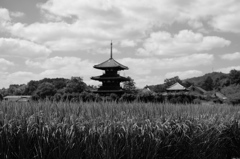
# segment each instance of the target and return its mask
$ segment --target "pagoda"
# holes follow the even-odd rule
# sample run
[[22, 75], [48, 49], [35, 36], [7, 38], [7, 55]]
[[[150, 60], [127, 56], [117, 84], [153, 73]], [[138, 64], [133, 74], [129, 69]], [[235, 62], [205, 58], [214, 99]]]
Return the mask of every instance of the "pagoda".
[[128, 70], [128, 67], [121, 64], [112, 58], [112, 44], [111, 42], [111, 47], [110, 58], [107, 60], [97, 65], [94, 65], [94, 68], [106, 71], [103, 74], [103, 75], [92, 77], [91, 78], [92, 80], [96, 80], [102, 82], [102, 86], [99, 87], [97, 91], [94, 91], [94, 93], [105, 94], [105, 95], [113, 93], [120, 95], [124, 93], [124, 90], [121, 88], [120, 83], [125, 81], [129, 81], [131, 79], [124, 77], [120, 76], [118, 73], [118, 71], [124, 70]]

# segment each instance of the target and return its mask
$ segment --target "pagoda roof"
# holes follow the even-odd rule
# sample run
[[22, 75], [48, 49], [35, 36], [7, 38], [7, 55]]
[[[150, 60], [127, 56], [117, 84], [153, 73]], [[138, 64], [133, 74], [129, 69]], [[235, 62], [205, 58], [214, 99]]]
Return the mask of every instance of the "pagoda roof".
[[94, 65], [94, 68], [100, 69], [104, 70], [110, 68], [115, 68], [121, 70], [127, 70], [128, 68], [128, 67], [121, 64], [112, 58], [109, 58], [108, 60], [101, 63], [97, 65]]
[[110, 77], [98, 76], [94, 76], [96, 77], [91, 77], [91, 79], [96, 80], [100, 80], [98, 81], [105, 80], [118, 80], [125, 81], [129, 81], [129, 78], [124, 77], [120, 76], [116, 77]]
[[176, 83], [172, 85], [168, 88], [166, 89], [169, 91], [174, 91], [187, 90], [186, 88], [177, 82]]

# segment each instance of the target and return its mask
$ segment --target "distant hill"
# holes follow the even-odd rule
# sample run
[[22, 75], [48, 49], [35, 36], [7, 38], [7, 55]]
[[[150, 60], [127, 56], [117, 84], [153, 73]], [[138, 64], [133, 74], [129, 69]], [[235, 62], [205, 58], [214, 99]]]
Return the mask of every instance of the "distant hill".
[[226, 74], [221, 72], [211, 72], [213, 73], [208, 73], [202, 76], [196, 77], [186, 79], [182, 80], [185, 81], [186, 83], [186, 81], [191, 83], [197, 86], [202, 86], [206, 79], [209, 77], [212, 79], [214, 84], [216, 85], [216, 82], [218, 82], [220, 87], [224, 87], [224, 86], [228, 85], [229, 75], [230, 74]]

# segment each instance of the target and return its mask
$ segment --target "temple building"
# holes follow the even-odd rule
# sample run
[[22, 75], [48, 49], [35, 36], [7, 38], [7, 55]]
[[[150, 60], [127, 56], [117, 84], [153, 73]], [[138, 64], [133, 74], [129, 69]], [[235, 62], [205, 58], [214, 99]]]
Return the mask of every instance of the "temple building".
[[177, 82], [175, 83], [166, 89], [167, 93], [170, 94], [176, 94], [183, 93], [187, 93], [189, 90], [179, 83]]
[[111, 48], [110, 57], [108, 60], [101, 63], [97, 65], [94, 65], [94, 68], [106, 71], [103, 74], [103, 75], [92, 77], [91, 78], [92, 80], [96, 80], [102, 82], [102, 86], [99, 87], [97, 91], [94, 91], [94, 93], [105, 94], [110, 94], [112, 93], [119, 94], [119, 95], [124, 93], [124, 90], [121, 88], [120, 83], [125, 81], [129, 81], [129, 78], [124, 77], [119, 75], [118, 72], [119, 71], [128, 69], [128, 67], [121, 64], [112, 58], [112, 44], [111, 42]]

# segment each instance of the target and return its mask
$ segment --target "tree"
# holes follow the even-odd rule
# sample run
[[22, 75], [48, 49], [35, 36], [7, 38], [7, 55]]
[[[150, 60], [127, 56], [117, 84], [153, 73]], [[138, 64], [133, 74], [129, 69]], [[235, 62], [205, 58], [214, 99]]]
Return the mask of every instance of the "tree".
[[229, 74], [229, 77], [231, 84], [240, 84], [240, 71], [238, 71], [234, 69], [235, 70], [231, 70]]
[[1, 90], [0, 88], [0, 93], [3, 97], [9, 95], [8, 93], [8, 89], [4, 88], [2, 88]]
[[84, 80], [80, 77], [72, 77], [71, 80], [68, 81], [66, 85], [66, 90], [65, 88], [66, 93], [80, 93], [86, 90], [87, 86], [83, 81]]
[[8, 94], [12, 95], [16, 95], [16, 91], [19, 86], [18, 84], [11, 84], [8, 89]]
[[200, 86], [207, 91], [209, 91], [213, 90], [213, 85], [214, 87], [213, 82], [213, 81], [211, 77], [209, 75], [204, 81], [202, 85]]
[[186, 88], [191, 87], [189, 86], [195, 85], [193, 83], [188, 81], [184, 81], [183, 84]]
[[182, 81], [178, 78], [180, 77], [176, 76], [175, 77], [167, 79], [164, 80], [164, 84], [166, 88], [167, 88], [176, 83], [177, 82], [181, 84], [182, 84]]
[[216, 90], [220, 90], [221, 85], [220, 80], [220, 78], [216, 78], [215, 82], [214, 83], [214, 89]]
[[34, 95], [32, 94], [36, 91], [37, 87], [38, 89], [39, 81], [36, 81], [30, 80], [32, 81], [28, 82], [26, 90], [26, 94], [30, 95]]
[[128, 92], [132, 93], [136, 93], [136, 88], [134, 80], [130, 77], [126, 77], [130, 80], [128, 81], [123, 82], [123, 89], [124, 89]]
[[26, 84], [22, 84], [21, 86], [20, 84], [18, 88], [16, 88], [15, 93], [15, 95], [26, 95], [27, 84], [26, 86]]
[[52, 79], [52, 84], [54, 85], [57, 90], [58, 90], [62, 89], [66, 87], [67, 81], [70, 81], [68, 79], [60, 78], [55, 78], [57, 79]]
[[54, 96], [56, 92], [56, 90], [53, 84], [52, 84], [48, 82], [43, 82], [45, 83], [41, 83], [38, 87], [35, 94], [39, 96], [41, 99], [45, 99], [47, 97]]
[[164, 85], [157, 85], [151, 89], [153, 90], [153, 91], [157, 93], [160, 93], [165, 92], [165, 88]]
[[232, 85], [231, 85], [227, 87], [224, 87], [221, 91], [223, 94], [227, 96], [229, 101], [231, 102], [229, 103], [235, 104], [239, 104], [240, 102], [240, 85], [234, 85], [236, 84]]

